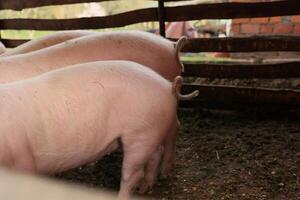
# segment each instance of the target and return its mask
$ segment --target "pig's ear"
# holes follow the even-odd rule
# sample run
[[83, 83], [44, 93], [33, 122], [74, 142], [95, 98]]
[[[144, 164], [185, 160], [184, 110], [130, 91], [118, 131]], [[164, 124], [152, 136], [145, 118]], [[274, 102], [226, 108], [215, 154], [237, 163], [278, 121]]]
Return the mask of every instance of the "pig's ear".
[[173, 83], [172, 88], [173, 92], [178, 100], [189, 100], [193, 98], [198, 96], [199, 95], [199, 91], [197, 90], [193, 91], [192, 93], [184, 95], [180, 93], [183, 82], [183, 78], [180, 76], [176, 76]]
[[175, 45], [176, 58], [178, 62], [181, 66], [181, 71], [184, 72], [184, 66], [183, 64], [180, 60], [180, 53], [181, 49], [185, 46], [188, 41], [187, 37], [185, 36], [183, 36], [179, 38]]

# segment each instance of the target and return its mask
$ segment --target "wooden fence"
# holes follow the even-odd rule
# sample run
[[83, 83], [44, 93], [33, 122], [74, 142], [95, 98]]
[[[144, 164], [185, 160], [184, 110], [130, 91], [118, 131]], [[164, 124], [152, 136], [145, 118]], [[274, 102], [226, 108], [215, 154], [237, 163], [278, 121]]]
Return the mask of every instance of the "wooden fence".
[[[181, 0], [157, 0], [157, 8], [149, 8], [136, 10], [114, 15], [98, 17], [67, 19], [0, 19], [0, 30], [6, 30], [10, 29], [17, 30], [64, 30], [87, 29], [94, 29], [118, 27], [143, 22], [160, 21], [160, 34], [165, 36], [165, 22], [205, 19], [228, 19], [281, 16], [290, 15], [300, 15], [300, 0], [290, 0], [269, 2], [251, 3], [219, 3], [165, 7], [163, 2], [179, 1]], [[300, 106], [300, 90], [287, 90], [241, 87], [185, 84], [183, 89], [187, 92], [196, 89], [200, 89], [200, 98], [187, 102], [183, 102], [183, 105], [201, 105], [205, 102], [213, 103], [236, 104], [250, 104], [292, 106]], [[205, 63], [189, 64], [185, 63], [185, 70], [184, 76], [189, 77], [222, 78], [236, 78], [240, 79], [249, 78], [262, 78], [266, 79], [283, 78], [300, 78], [300, 61], [295, 61], [291, 62], [285, 62], [265, 64], [251, 64], [247, 63], [231, 64], [215, 64]], [[300, 51], [300, 36], [253, 36], [255, 37], [234, 38], [236, 37], [206, 39], [200, 38], [190, 40], [183, 50], [185, 52], [252, 52], [275, 51]], [[0, 9], [4, 9], [21, 10], [25, 8], [30, 8], [51, 5], [58, 5], [80, 3], [108, 1], [109, 0], [46, 0], [42, 1], [38, 0], [10, 0], [8, 1], [0, 1]], [[21, 40], [2, 39], [2, 42], [8, 47], [15, 47], [27, 41]]]

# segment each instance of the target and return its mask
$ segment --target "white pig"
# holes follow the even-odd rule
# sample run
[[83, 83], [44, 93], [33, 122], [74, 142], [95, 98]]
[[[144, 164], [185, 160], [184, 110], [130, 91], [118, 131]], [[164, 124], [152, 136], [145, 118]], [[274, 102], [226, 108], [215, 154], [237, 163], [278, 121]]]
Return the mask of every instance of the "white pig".
[[[137, 63], [126, 61], [101, 61], [83, 64], [52, 71], [30, 79], [0, 85], [0, 102], [1, 106], [0, 115], [0, 165], [32, 172], [50, 174], [67, 170], [97, 160], [121, 146], [124, 153], [122, 169], [121, 188], [119, 194], [120, 199], [128, 199], [138, 182], [142, 179], [141, 189], [145, 190], [153, 184], [157, 173], [160, 161], [162, 156], [162, 170], [164, 174], [168, 174], [174, 159], [176, 134], [178, 129], [176, 110], [178, 99], [189, 99], [197, 95], [197, 91], [186, 96], [179, 93], [182, 77], [176, 77], [173, 84], [168, 81], [152, 70]], [[163, 156], [160, 148], [164, 148]]]
[[82, 30], [73, 30], [69, 31], [60, 31], [53, 33], [37, 38], [35, 38], [27, 42], [8, 51], [1, 51], [1, 44], [0, 46], [0, 57], [5, 57], [10, 56], [27, 53], [55, 45], [66, 41], [84, 36], [96, 33], [98, 33], [94, 31]]
[[0, 40], [0, 56], [4, 54], [5, 54], [6, 50], [6, 48], [2, 42]]
[[186, 42], [186, 38], [182, 38], [176, 43], [153, 34], [140, 31], [113, 31], [115, 32], [98, 33], [92, 34], [74, 39], [46, 48], [24, 54], [5, 57], [1, 57], [0, 62], [0, 83], [5, 83], [27, 78], [52, 70], [70, 65], [103, 60], [127, 60], [136, 62], [149, 67], [160, 74], [167, 79], [171, 81], [177, 76], [180, 75], [183, 68], [182, 64], [179, 59], [179, 52], [181, 48]]

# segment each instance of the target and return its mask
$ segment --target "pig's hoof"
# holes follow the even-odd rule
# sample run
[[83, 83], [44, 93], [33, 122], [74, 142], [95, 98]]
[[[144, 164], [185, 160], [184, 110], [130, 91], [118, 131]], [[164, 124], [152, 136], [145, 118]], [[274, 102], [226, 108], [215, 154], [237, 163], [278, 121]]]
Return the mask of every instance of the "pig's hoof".
[[161, 173], [160, 177], [163, 179], [166, 179], [171, 176], [171, 174], [170, 170], [163, 170]]
[[153, 185], [153, 183], [149, 183], [145, 181], [144, 180], [139, 188], [139, 193], [142, 194], [143, 194], [151, 189]]

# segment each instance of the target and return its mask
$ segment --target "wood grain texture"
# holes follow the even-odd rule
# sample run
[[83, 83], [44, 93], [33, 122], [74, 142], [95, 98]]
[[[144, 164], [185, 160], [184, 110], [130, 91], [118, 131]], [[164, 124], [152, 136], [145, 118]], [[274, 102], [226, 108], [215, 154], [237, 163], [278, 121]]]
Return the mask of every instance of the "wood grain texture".
[[300, 78], [300, 62], [283, 62], [279, 63], [256, 64], [252, 63], [241, 63], [237, 64], [233, 63], [228, 64], [200, 63], [195, 64], [189, 63], [184, 63], [185, 71], [182, 76], [193, 77], [218, 78], [227, 78], [229, 79], [234, 78], [243, 79], [260, 78], [264, 79], [285, 78]]
[[255, 88], [249, 87], [229, 86], [207, 85], [189, 84], [185, 84], [182, 89], [182, 93], [189, 93], [195, 90], [199, 90], [199, 94], [198, 98], [201, 99], [212, 102], [218, 102], [230, 104], [241, 103], [253, 105], [258, 104], [280, 105], [291, 106], [300, 106], [300, 90], [280, 89], [275, 89]]

